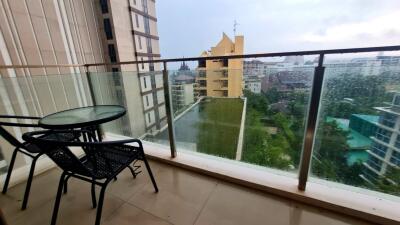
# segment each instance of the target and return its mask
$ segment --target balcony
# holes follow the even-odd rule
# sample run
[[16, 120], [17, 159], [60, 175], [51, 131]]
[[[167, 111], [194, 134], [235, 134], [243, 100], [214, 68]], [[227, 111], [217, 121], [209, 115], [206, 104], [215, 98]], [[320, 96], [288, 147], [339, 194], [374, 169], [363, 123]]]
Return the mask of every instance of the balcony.
[[[277, 224], [325, 224], [334, 223], [361, 224], [372, 223], [392, 224], [400, 221], [397, 210], [400, 205], [396, 174], [399, 165], [395, 164], [397, 148], [389, 146], [385, 153], [386, 159], [373, 162], [382, 164], [380, 168], [371, 170], [369, 158], [374, 156], [370, 150], [376, 132], [374, 125], [382, 123], [378, 108], [395, 97], [400, 86], [400, 63], [392, 58], [391, 62], [373, 70], [382, 72], [370, 75], [363, 66], [351, 67], [337, 64], [330, 60], [332, 54], [343, 54], [384, 51], [398, 54], [399, 46], [377, 48], [329, 50], [305, 52], [247, 55], [243, 59], [261, 57], [269, 63], [268, 58], [289, 55], [303, 55], [314, 60], [315, 64], [268, 68], [266, 76], [260, 78], [262, 88], [261, 93], [241, 89], [242, 95], [228, 96], [228, 90], [236, 85], [240, 89], [246, 78], [238, 72], [229, 71], [231, 81], [224, 97], [205, 92], [198, 97], [193, 90], [175, 91], [172, 83], [165, 82], [161, 90], [154, 90], [149, 101], [167, 103], [139, 115], [148, 94], [142, 96], [140, 78], [145, 75], [130, 71], [108, 73], [88, 63], [80, 73], [64, 75], [49, 75], [25, 77], [7, 77], [13, 66], [1, 66], [0, 88], [2, 96], [1, 105], [2, 113], [42, 116], [65, 109], [95, 104], [116, 104], [125, 106], [128, 114], [122, 119], [103, 125], [104, 137], [110, 140], [132, 137], [139, 137], [144, 140], [145, 153], [152, 158], [151, 162], [161, 191], [157, 195], [150, 192], [147, 174], [141, 174], [135, 181], [125, 172], [107, 191], [103, 220], [103, 224], [145, 223], [200, 224], [219, 224], [224, 221], [235, 224], [262, 224], [266, 221]], [[14, 186], [7, 195], [0, 195], [0, 205], [11, 224], [49, 224], [59, 170], [45, 157], [38, 162], [38, 171], [43, 172], [34, 179], [29, 208], [24, 212], [18, 211], [24, 183], [27, 162], [20, 158], [14, 174], [21, 174], [11, 181]], [[89, 187], [83, 186], [78, 182], [71, 182], [70, 191], [63, 197], [59, 222], [67, 224], [92, 224], [95, 211], [90, 209]], [[1, 141], [0, 165], [7, 165], [10, 157], [10, 146]], [[155, 78], [150, 86], [158, 80], [168, 81], [168, 76], [176, 71], [166, 70], [152, 72]], [[399, 132], [392, 132], [388, 137], [393, 146]], [[400, 120], [390, 117], [395, 129], [400, 125]], [[13, 133], [17, 135], [27, 131], [23, 129], [14, 129]], [[203, 84], [205, 91], [207, 85], [221, 84], [217, 81]], [[116, 80], [125, 87], [115, 87]], [[5, 167], [0, 170], [3, 175], [6, 171]], [[175, 100], [177, 104], [166, 104]], [[384, 169], [390, 165], [389, 173]], [[146, 124], [152, 124], [150, 129]]]

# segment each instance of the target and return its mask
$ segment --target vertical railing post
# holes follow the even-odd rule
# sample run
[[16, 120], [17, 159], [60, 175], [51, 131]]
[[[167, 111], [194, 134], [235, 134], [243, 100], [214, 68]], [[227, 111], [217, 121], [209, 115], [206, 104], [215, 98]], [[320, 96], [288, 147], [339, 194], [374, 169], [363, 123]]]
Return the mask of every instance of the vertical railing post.
[[[86, 75], [87, 80], [90, 94], [93, 106], [97, 105], [97, 104], [93, 87], [93, 85], [88, 65], [85, 65], [85, 69]], [[98, 141], [102, 141], [104, 135], [104, 131], [100, 124], [95, 127], [98, 138]]]
[[85, 65], [86, 78], [87, 78], [89, 90], [93, 106], [94, 105], [96, 105], [96, 101], [94, 91], [92, 82], [90, 74], [89, 67], [88, 65]]
[[323, 83], [324, 77], [324, 69], [323, 64], [324, 58], [324, 54], [320, 54], [319, 57], [318, 66], [315, 68], [313, 80], [311, 94], [311, 98], [309, 106], [308, 114], [305, 132], [305, 136], [303, 142], [303, 149], [301, 157], [299, 172], [299, 177], [298, 190], [305, 190], [309, 174], [313, 147], [315, 139], [315, 135], [317, 126], [318, 114]]
[[167, 62], [163, 61], [163, 82], [164, 90], [165, 104], [167, 117], [168, 129], [169, 138], [171, 154], [171, 157], [174, 158], [176, 157], [176, 152], [175, 133], [174, 126], [173, 113], [171, 101], [171, 94], [169, 84], [169, 78], [167, 68]]

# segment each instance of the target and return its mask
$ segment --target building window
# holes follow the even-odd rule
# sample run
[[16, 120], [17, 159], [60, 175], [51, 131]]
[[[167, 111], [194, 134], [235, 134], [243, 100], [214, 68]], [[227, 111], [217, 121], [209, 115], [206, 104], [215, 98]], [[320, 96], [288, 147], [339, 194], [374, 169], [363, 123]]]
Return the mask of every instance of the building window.
[[206, 68], [206, 60], [199, 60], [198, 63], [198, 67], [204, 68], [205, 66]]
[[113, 44], [109, 44], [108, 47], [108, 51], [110, 59], [111, 62], [115, 62], [117, 61], [116, 58], [116, 54], [115, 49]]
[[400, 106], [400, 95], [396, 95], [398, 96], [395, 96], [393, 101], [393, 105]]
[[147, 2], [147, 0], [142, 0], [143, 11], [146, 13], [148, 13]]
[[100, 0], [101, 10], [103, 14], [109, 13], [108, 12], [108, 4], [107, 0]]
[[144, 84], [144, 89], [147, 89], [147, 78], [145, 77], [143, 78]]
[[148, 120], [149, 125], [151, 122], [151, 118], [150, 113], [147, 114]]
[[138, 29], [139, 27], [139, 21], [138, 16], [139, 15], [135, 14], [136, 26]]
[[113, 39], [113, 37], [111, 25], [110, 19], [106, 18], [104, 20], [104, 29], [106, 34], [107, 40], [109, 40]]
[[223, 59], [222, 61], [223, 67], [228, 67], [228, 59]]
[[152, 48], [151, 39], [150, 38], [146, 38], [147, 51], [148, 53], [152, 53]]
[[389, 143], [390, 141], [390, 137], [391, 139], [392, 132], [389, 131], [381, 128], [378, 128], [375, 135], [376, 138], [386, 143]]
[[379, 159], [375, 157], [370, 155], [367, 161], [367, 164], [371, 167], [378, 171], [378, 173], [381, 169], [382, 163]]
[[393, 152], [393, 153], [390, 159], [390, 162], [398, 166], [400, 166], [400, 152], [394, 151]]
[[397, 116], [392, 114], [386, 113], [384, 113], [380, 115], [379, 119], [379, 123], [388, 127], [394, 128], [392, 127], [394, 127], [396, 122]]
[[142, 61], [141, 66], [142, 64], [142, 69], [144, 69], [144, 65], [143, 58], [142, 56], [141, 61]]
[[199, 71], [199, 73], [198, 71], [199, 77], [206, 77], [206, 71]]
[[[121, 84], [121, 78], [119, 74], [113, 74], [114, 85], [116, 86], [120, 86]], [[112, 69], [113, 72], [118, 72], [118, 70], [118, 68], [113, 68]], [[114, 71], [114, 69], [116, 69], [117, 71]]]
[[122, 100], [123, 98], [123, 94], [121, 90], [116, 90], [116, 95], [118, 100]]
[[141, 36], [138, 36], [138, 41], [139, 49], [142, 49], [142, 45]]
[[387, 147], [378, 143], [374, 143], [371, 148], [372, 152], [377, 155], [383, 158], [385, 157], [387, 151]]
[[119, 68], [112, 68], [112, 72], [119, 72]]
[[148, 95], [145, 96], [146, 102], [146, 106], [149, 106], [149, 102]]
[[144, 25], [145, 31], [146, 34], [150, 34], [150, 30], [149, 19], [145, 17], [143, 17], [144, 21]]
[[395, 147], [399, 149], [400, 149], [400, 135], [398, 135], [395, 142]]
[[136, 0], [133, 0], [134, 5], [138, 4], [136, 2]]
[[207, 84], [206, 80], [200, 80], [199, 82], [199, 86], [202, 87], [206, 87], [207, 85]]
[[223, 96], [226, 97], [228, 97], [228, 91], [226, 90], [223, 91]]

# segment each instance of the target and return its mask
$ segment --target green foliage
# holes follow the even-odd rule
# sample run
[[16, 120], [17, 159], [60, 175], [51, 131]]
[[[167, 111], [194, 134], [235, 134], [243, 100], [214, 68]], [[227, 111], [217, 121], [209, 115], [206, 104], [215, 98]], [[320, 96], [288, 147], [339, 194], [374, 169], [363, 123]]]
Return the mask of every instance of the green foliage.
[[358, 163], [348, 166], [345, 156], [346, 150], [348, 149], [347, 140], [348, 133], [339, 128], [337, 123], [334, 121], [332, 122], [322, 122], [322, 123], [319, 129], [322, 132], [319, 132], [316, 138], [316, 147], [313, 155], [314, 159], [312, 165], [312, 173], [318, 177], [333, 181], [354, 185], [361, 185], [362, 181], [359, 175], [362, 169], [362, 165]]
[[246, 126], [245, 131], [244, 152], [242, 160], [248, 162], [255, 164], [281, 169], [288, 169], [291, 164], [291, 160], [285, 155], [285, 151], [287, 151], [289, 144], [284, 136], [280, 134], [272, 136], [267, 133], [260, 122], [261, 118], [261, 114], [257, 111], [251, 108], [247, 110]]
[[244, 90], [244, 95], [247, 99], [247, 107], [255, 110], [263, 114], [264, 114], [267, 112], [268, 106], [268, 102], [265, 96], [264, 96], [260, 94], [252, 93], [252, 92], [248, 90]]
[[[359, 113], [364, 114], [377, 114], [373, 107], [380, 106], [387, 99], [385, 96], [385, 80], [380, 76], [368, 76], [345, 74], [344, 74], [327, 79], [326, 84], [323, 104], [326, 114], [332, 117], [349, 118], [351, 114], [355, 114]], [[343, 102], [343, 98], [350, 98], [354, 100], [354, 103]]]
[[269, 102], [272, 104], [273, 103], [275, 103], [282, 99], [283, 95], [278, 91], [276, 87], [271, 87], [273, 88], [268, 89], [264, 94], [268, 101]]
[[[388, 172], [387, 170], [386, 176], [379, 179], [377, 184], [373, 189], [384, 192], [390, 194], [400, 196], [400, 169], [398, 168], [389, 167]], [[389, 179], [390, 181], [387, 180]]]

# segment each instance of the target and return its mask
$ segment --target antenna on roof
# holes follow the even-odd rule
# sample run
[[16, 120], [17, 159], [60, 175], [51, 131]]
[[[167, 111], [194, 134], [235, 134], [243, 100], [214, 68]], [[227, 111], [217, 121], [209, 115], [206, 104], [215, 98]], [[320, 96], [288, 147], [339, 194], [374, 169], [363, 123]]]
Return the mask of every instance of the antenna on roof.
[[236, 35], [237, 26], [239, 25], [239, 22], [238, 24], [235, 18], [233, 26], [233, 32], [235, 37]]

